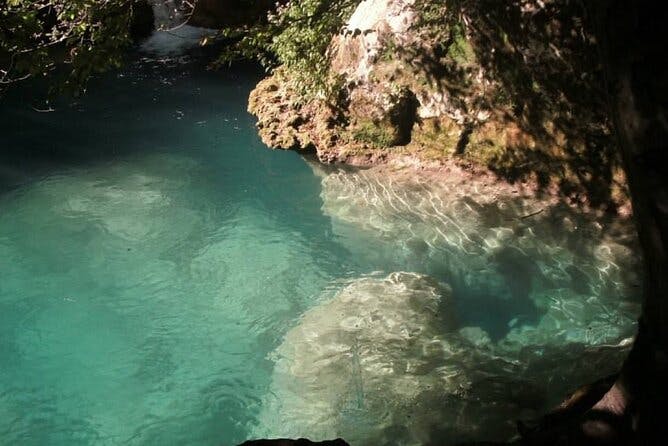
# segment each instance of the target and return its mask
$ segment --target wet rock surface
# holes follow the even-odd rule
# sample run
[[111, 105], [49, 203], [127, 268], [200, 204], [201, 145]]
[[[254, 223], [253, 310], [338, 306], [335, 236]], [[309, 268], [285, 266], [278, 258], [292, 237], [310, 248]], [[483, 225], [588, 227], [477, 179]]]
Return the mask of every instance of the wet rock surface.
[[251, 93], [249, 98], [248, 111], [258, 117], [257, 127], [259, 135], [264, 143], [272, 149], [292, 149], [307, 150], [333, 148], [338, 139], [335, 130], [336, 123], [339, 118], [337, 111], [324, 101], [312, 101], [305, 104], [301, 102], [300, 97], [295, 88], [280, 69], [271, 76], [261, 81]]

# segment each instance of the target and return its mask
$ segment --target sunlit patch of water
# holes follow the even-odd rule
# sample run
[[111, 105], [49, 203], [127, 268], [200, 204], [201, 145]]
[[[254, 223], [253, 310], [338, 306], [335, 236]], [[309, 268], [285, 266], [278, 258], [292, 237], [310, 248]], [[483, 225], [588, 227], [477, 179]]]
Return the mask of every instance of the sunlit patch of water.
[[[426, 272], [453, 287], [460, 315], [467, 323], [483, 327], [496, 340], [507, 337], [532, 343], [557, 342], [613, 343], [633, 333], [633, 322], [638, 315], [639, 267], [632, 223], [583, 213], [562, 203], [496, 193], [493, 185], [464, 183], [457, 179], [394, 175], [372, 170], [351, 172], [341, 170], [322, 174], [323, 212], [332, 217], [332, 224], [341, 241], [359, 257], [394, 259], [394, 268]], [[377, 249], [367, 250], [365, 240], [372, 240]]]

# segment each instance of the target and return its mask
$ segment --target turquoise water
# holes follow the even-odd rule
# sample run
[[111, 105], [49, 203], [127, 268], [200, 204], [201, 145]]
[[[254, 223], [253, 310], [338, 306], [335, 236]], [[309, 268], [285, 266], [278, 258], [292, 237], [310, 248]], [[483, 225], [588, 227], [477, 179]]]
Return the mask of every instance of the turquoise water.
[[[396, 271], [412, 271], [452, 289], [460, 328], [468, 327], [485, 346], [482, 350], [503, 349], [508, 364], [484, 371], [485, 381], [518, 373], [510, 366], [528, 346], [555, 347], [557, 364], [562, 347], [573, 341], [579, 349], [613, 345], [633, 332], [638, 299], [624, 287], [634, 287], [633, 241], [620, 236], [577, 234], [567, 241], [577, 247], [577, 237], [587, 241], [588, 251], [560, 245], [565, 239], [531, 232], [513, 240], [519, 245], [487, 259], [477, 247], [505, 245], [500, 223], [486, 223], [456, 207], [399, 208], [393, 198], [385, 200], [379, 181], [363, 173], [320, 170], [294, 152], [267, 151], [255, 134], [253, 118], [245, 112], [247, 95], [260, 75], [250, 68], [211, 73], [196, 65], [154, 66], [148, 62], [92, 82], [87, 95], [70, 106], [59, 105], [53, 113], [36, 113], [18, 92], [0, 102], [2, 149], [0, 161], [0, 445], [108, 445], [235, 444], [255, 435], [310, 434], [297, 426], [314, 426], [308, 415], [284, 422], [270, 410], [276, 399], [288, 406], [275, 366], [290, 342], [298, 344], [296, 327], [318, 326], [322, 315], [312, 309], [325, 308], [343, 290], [363, 289], [377, 296], [425, 287], [382, 278]], [[406, 421], [387, 418], [391, 405], [361, 424], [330, 424], [322, 431], [366, 439]], [[364, 400], [379, 399], [365, 380], [366, 352], [355, 347], [350, 354], [354, 377], [351, 385], [364, 421]], [[543, 380], [548, 372], [567, 383], [570, 375], [551, 366], [524, 371], [523, 380]], [[482, 385], [469, 387], [494, 404], [510, 397]], [[312, 375], [300, 378], [323, 389], [338, 383], [315, 369]], [[513, 403], [520, 413], [535, 413], [553, 401], [548, 398], [538, 403]], [[399, 185], [391, 197], [421, 193], [425, 185]], [[438, 355], [438, 370], [460, 364]], [[419, 312], [405, 315], [412, 327], [424, 317]], [[464, 219], [453, 230], [442, 216]], [[460, 422], [459, 431], [481, 432]], [[428, 192], [448, 201], [447, 191]], [[476, 351], [477, 342], [461, 351]]]

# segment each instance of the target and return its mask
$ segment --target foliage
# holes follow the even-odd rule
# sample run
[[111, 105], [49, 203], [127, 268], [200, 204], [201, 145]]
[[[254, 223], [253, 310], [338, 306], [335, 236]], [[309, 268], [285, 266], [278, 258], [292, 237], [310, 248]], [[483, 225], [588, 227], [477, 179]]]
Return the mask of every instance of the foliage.
[[134, 0], [7, 0], [0, 3], [0, 91], [8, 85], [32, 77], [43, 77], [56, 73], [62, 78], [54, 84], [59, 88], [77, 92], [83, 88], [91, 74], [119, 66], [122, 59], [123, 51], [131, 41], [130, 32], [134, 13], [138, 2]]
[[[82, 89], [91, 74], [119, 66], [125, 50], [131, 42], [131, 27], [139, 4], [140, 0], [0, 0], [0, 88], [27, 78], [49, 76], [55, 73], [62, 77], [52, 85], [74, 91]], [[268, 70], [282, 64], [290, 73], [297, 87], [303, 91], [319, 95], [328, 94], [333, 90], [329, 77], [327, 49], [331, 39], [341, 28], [360, 0], [290, 0], [277, 2], [274, 10], [269, 13], [267, 19], [221, 30], [221, 37], [226, 41], [219, 63], [239, 58], [259, 60]], [[244, 0], [240, 4], [251, 2]]]
[[327, 50], [332, 37], [338, 33], [360, 0], [292, 0], [282, 4], [278, 4], [276, 10], [270, 13], [266, 22], [233, 29], [226, 29], [221, 32], [222, 36], [232, 40], [220, 58], [219, 63], [229, 62], [237, 58], [258, 59], [266, 69], [270, 70], [279, 65], [283, 66], [295, 81], [297, 87], [304, 93], [320, 95], [329, 95], [332, 89], [329, 77], [329, 64]]

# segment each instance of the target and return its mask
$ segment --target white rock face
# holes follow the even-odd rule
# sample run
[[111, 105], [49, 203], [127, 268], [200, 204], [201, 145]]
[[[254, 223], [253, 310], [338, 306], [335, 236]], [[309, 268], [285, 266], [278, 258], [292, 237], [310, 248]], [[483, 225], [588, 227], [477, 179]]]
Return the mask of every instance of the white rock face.
[[[335, 73], [342, 74], [347, 82], [352, 102], [368, 100], [374, 101], [376, 96], [381, 97], [392, 89], [394, 82], [387, 79], [388, 73], [397, 70], [410, 73], [409, 63], [397, 48], [405, 48], [411, 53], [424, 44], [413, 27], [417, 18], [413, 0], [364, 0], [359, 5], [349, 20], [342, 33], [333, 39], [330, 49], [332, 69]], [[452, 115], [457, 111], [449, 101], [449, 95], [437, 88], [431, 89], [423, 85], [414, 91], [419, 102], [417, 113], [420, 118], [433, 118], [445, 115]], [[383, 61], [386, 50], [391, 58]], [[424, 47], [424, 52], [427, 53], [432, 49]], [[398, 81], [399, 86], [406, 81]]]
[[414, 0], [364, 0], [359, 5], [349, 20], [342, 35], [335, 38], [332, 46], [334, 70], [340, 73], [345, 73], [348, 81], [358, 82], [367, 81], [379, 53], [383, 48], [386, 41], [390, 39], [400, 43], [408, 41], [408, 31], [415, 19], [415, 13], [412, 7]]
[[387, 26], [391, 32], [399, 37], [408, 30], [409, 27], [413, 22], [415, 14], [412, 8], [414, 0], [363, 0], [349, 20], [346, 28], [351, 31], [358, 29], [362, 31], [371, 30], [377, 30]]

